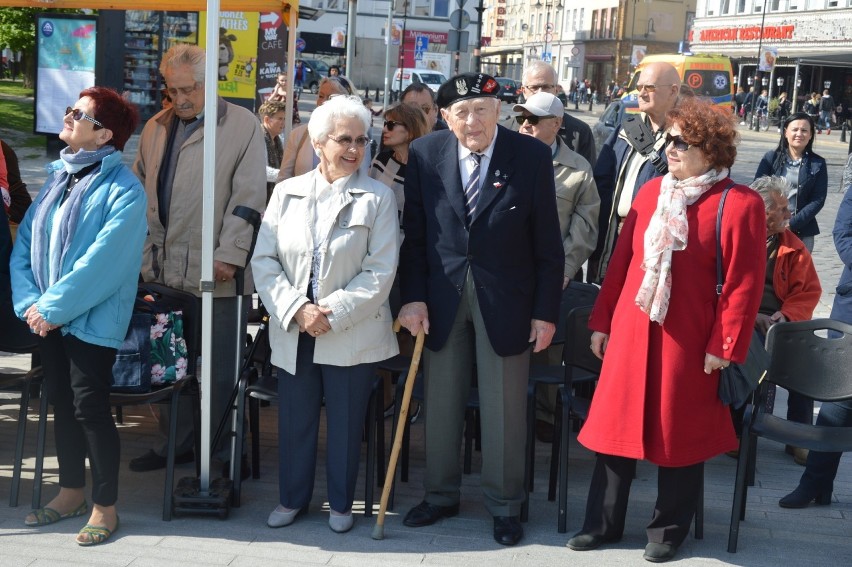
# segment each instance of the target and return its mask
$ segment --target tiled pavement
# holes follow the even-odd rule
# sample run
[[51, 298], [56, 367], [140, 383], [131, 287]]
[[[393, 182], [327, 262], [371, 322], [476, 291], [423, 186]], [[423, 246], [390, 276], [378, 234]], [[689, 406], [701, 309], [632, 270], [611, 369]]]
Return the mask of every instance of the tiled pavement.
[[[479, 457], [474, 455], [474, 473], [463, 478], [461, 515], [424, 529], [403, 528], [400, 515], [422, 498], [422, 421], [413, 426], [411, 481], [397, 484], [396, 509], [387, 518], [383, 542], [370, 539], [374, 519], [363, 518], [363, 472], [356, 494], [356, 526], [349, 534], [335, 535], [327, 526], [322, 446], [311, 512], [288, 528], [273, 530], [264, 526], [267, 514], [277, 502], [275, 407], [263, 411], [261, 478], [243, 483], [243, 507], [232, 509], [228, 520], [184, 516], [167, 523], [161, 521], [163, 472], [133, 473], [126, 468], [129, 459], [147, 450], [156, 424], [147, 408], [130, 408], [120, 429], [122, 444], [122, 461], [120, 501], [121, 528], [111, 543], [91, 549], [77, 547], [72, 538], [83, 522], [71, 519], [43, 529], [24, 528], [22, 520], [29, 507], [34, 452], [35, 422], [30, 422], [20, 506], [7, 508], [18, 403], [10, 395], [0, 394], [0, 529], [0, 563], [0, 567], [72, 565], [147, 566], [181, 565], [282, 566], [334, 565], [359, 567], [423, 565], [476, 567], [578, 565], [643, 565], [644, 525], [649, 518], [656, 489], [655, 467], [641, 462], [633, 486], [625, 536], [621, 542], [595, 552], [577, 553], [563, 547], [568, 536], [580, 528], [593, 456], [573, 441], [571, 451], [567, 534], [557, 534], [555, 504], [545, 500], [549, 452], [537, 443], [536, 489], [531, 496], [531, 515], [522, 544], [512, 548], [500, 547], [490, 538], [491, 522], [482, 505], [479, 490]], [[852, 548], [852, 458], [842, 460], [832, 506], [783, 511], [776, 501], [794, 487], [802, 470], [776, 444], [765, 442], [760, 445], [756, 486], [749, 491], [747, 521], [741, 525], [740, 551], [734, 555], [725, 552], [735, 461], [722, 455], [707, 463], [705, 477], [705, 536], [702, 542], [689, 538], [679, 552], [677, 563], [698, 566], [725, 565], [765, 566], [846, 564]], [[834, 285], [842, 268], [831, 243], [830, 230], [841, 196], [834, 188], [819, 218], [824, 234], [817, 237], [815, 259], [825, 291], [816, 316], [828, 315]], [[756, 157], [746, 164], [747, 155], [761, 153], [776, 142], [777, 135], [746, 133], [741, 146], [742, 166], [733, 168], [735, 179], [747, 181], [756, 164]], [[845, 145], [820, 140], [817, 150], [829, 159], [830, 171], [837, 172], [845, 159]], [[46, 459], [45, 503], [56, 489], [56, 460]], [[3, 356], [0, 366], [22, 366], [25, 361], [20, 357]], [[45, 161], [42, 155], [23, 164], [29, 171], [38, 171]], [[178, 467], [178, 476], [191, 474], [192, 466]], [[779, 391], [778, 412], [784, 412], [785, 398]], [[48, 455], [53, 442], [48, 436]]]

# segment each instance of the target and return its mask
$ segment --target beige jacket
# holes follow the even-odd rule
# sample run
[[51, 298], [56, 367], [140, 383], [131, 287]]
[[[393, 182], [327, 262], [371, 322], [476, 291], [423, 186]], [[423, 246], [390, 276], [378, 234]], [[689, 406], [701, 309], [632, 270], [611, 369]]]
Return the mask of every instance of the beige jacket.
[[558, 214], [565, 255], [564, 277], [573, 277], [593, 252], [597, 243], [598, 217], [600, 206], [600, 199], [589, 161], [570, 149], [557, 137], [558, 149], [553, 161]]
[[[398, 354], [397, 342], [394, 336], [388, 298], [397, 267], [399, 247], [399, 226], [394, 195], [390, 189], [358, 171], [351, 176], [344, 187], [344, 198], [337, 204], [336, 221], [329, 237], [323, 246], [317, 304], [334, 311], [328, 316], [332, 331], [316, 338], [314, 363], [347, 366], [384, 360]], [[314, 187], [318, 169], [280, 183], [275, 188], [262, 223], [252, 263], [259, 296], [270, 313], [270, 342], [272, 350], [272, 363], [290, 373], [295, 373], [299, 329], [294, 317], [297, 310], [309, 301], [306, 294], [309, 287], [314, 245], [311, 227]]]
[[289, 179], [293, 177], [302, 175], [314, 169], [313, 159], [315, 154], [308, 131], [307, 124], [303, 124], [293, 129], [287, 139], [284, 146], [284, 152], [279, 172], [278, 181]]
[[[157, 282], [200, 295], [202, 211], [203, 144], [203, 126], [194, 131], [181, 148], [174, 179], [168, 217], [168, 230], [159, 222], [157, 184], [170, 126], [176, 114], [169, 108], [157, 114], [145, 124], [133, 170], [143, 183], [148, 199], [148, 217], [149, 233], [145, 242], [142, 270], [143, 280]], [[214, 260], [245, 267], [252, 237], [252, 228], [246, 221], [231, 214], [235, 207], [241, 205], [263, 212], [265, 206], [266, 194], [265, 163], [265, 144], [259, 121], [248, 110], [229, 103], [220, 98], [217, 105], [217, 134], [215, 170]], [[215, 297], [233, 296], [236, 290], [234, 280], [216, 283]], [[251, 275], [247, 272], [245, 292], [252, 293]]]

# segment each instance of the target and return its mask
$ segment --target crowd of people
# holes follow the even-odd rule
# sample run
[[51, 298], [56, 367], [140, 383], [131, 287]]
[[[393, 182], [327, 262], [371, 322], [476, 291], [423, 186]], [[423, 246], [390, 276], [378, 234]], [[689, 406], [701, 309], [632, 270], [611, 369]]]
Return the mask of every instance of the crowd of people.
[[[171, 105], [145, 123], [132, 169], [121, 165], [121, 151], [139, 122], [135, 107], [111, 89], [93, 87], [66, 109], [61, 138], [67, 145], [32, 205], [9, 199], [4, 218], [19, 224], [9, 263], [13, 309], [42, 340], [45, 391], [54, 409], [60, 476], [57, 496], [25, 518], [26, 526], [41, 526], [89, 514], [76, 540], [81, 545], [101, 545], [118, 529], [119, 438], [109, 407], [111, 369], [129, 321], [139, 279], [199, 294], [201, 234], [201, 168], [205, 119], [217, 121], [213, 317], [217, 327], [211, 358], [213, 415], [224, 413], [248, 316], [237, 297], [236, 272], [247, 268], [245, 295], [255, 290], [269, 314], [271, 356], [278, 382], [279, 501], [266, 520], [269, 528], [287, 527], [309, 511], [314, 488], [322, 405], [326, 407], [328, 524], [335, 533], [351, 530], [363, 424], [379, 363], [400, 352], [391, 326], [395, 317], [411, 334], [426, 331], [424, 499], [405, 514], [402, 523], [415, 529], [460, 514], [461, 470], [459, 458], [465, 408], [475, 374], [480, 404], [483, 502], [493, 518], [493, 539], [514, 546], [525, 537], [519, 514], [524, 503], [528, 372], [534, 355], [551, 359], [561, 297], [572, 279], [602, 286], [589, 321], [592, 352], [604, 362], [580, 443], [597, 454], [582, 528], [567, 545], [584, 552], [621, 539], [637, 459], [658, 465], [658, 494], [647, 530], [646, 561], [674, 559], [700, 503], [704, 461], [737, 448], [737, 416], [716, 395], [720, 370], [745, 358], [755, 329], [763, 335], [775, 323], [809, 319], [822, 292], [810, 254], [829, 183], [825, 160], [812, 150], [817, 123], [806, 110], [785, 117], [778, 146], [762, 158], [751, 188], [729, 178], [737, 153], [736, 119], [697, 97], [683, 97], [678, 71], [666, 62], [646, 65], [637, 83], [640, 124], [653, 144], [638, 148], [618, 125], [598, 152], [588, 126], [565, 112], [553, 66], [536, 61], [523, 74], [524, 99], [501, 124], [498, 82], [486, 73], [465, 73], [449, 79], [436, 93], [417, 83], [404, 91], [399, 104], [382, 110], [382, 135], [373, 158], [370, 131], [373, 115], [340, 70], [320, 82], [316, 110], [282, 142], [286, 109], [280, 97], [264, 102], [257, 115], [217, 98], [215, 117], [204, 116], [204, 50], [179, 44], [165, 54], [160, 68]], [[786, 508], [829, 503], [839, 456], [792, 449], [807, 467], [798, 488], [779, 503]], [[840, 284], [851, 279], [852, 198], [847, 194], [833, 233], [846, 267]], [[192, 410], [178, 410], [176, 463], [195, 460]], [[167, 418], [162, 412], [159, 444], [129, 462], [135, 472], [165, 467]], [[553, 390], [536, 399], [537, 434], [552, 435]], [[815, 402], [791, 392], [787, 418], [811, 424]], [[817, 423], [850, 424], [851, 406], [823, 403]], [[238, 205], [265, 212], [251, 259], [252, 226], [230, 212]], [[851, 321], [852, 284], [839, 287], [833, 316]], [[8, 157], [0, 170], [0, 184], [12, 195], [22, 193]], [[92, 507], [85, 495], [85, 457], [90, 458]], [[717, 290], [717, 249], [724, 285]], [[4, 254], [12, 238], [3, 222]], [[213, 447], [220, 461], [230, 458], [222, 447]], [[245, 457], [234, 474], [248, 475]]]

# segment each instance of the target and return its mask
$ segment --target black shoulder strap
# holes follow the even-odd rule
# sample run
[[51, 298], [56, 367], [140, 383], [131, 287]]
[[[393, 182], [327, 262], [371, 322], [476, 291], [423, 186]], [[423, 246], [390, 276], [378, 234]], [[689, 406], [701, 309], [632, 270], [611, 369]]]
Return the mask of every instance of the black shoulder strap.
[[621, 125], [627, 140], [636, 151], [641, 155], [648, 158], [657, 171], [664, 176], [668, 171], [667, 164], [663, 161], [662, 157], [654, 147], [656, 140], [650, 128], [645, 124], [640, 115], [634, 114], [632, 115], [625, 115]]
[[716, 292], [717, 296], [721, 295], [724, 282], [722, 272], [722, 259], [721, 236], [722, 215], [727, 194], [735, 182], [731, 181], [723, 191], [720, 200], [716, 220], [716, 270], [717, 278]]

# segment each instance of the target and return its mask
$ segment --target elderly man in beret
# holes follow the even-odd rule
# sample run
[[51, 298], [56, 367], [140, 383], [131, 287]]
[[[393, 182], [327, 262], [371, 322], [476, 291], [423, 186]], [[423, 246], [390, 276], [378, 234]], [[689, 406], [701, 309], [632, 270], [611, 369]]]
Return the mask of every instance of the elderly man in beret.
[[464, 410], [471, 386], [474, 364], [477, 369], [482, 430], [482, 487], [486, 506], [494, 519], [494, 539], [502, 545], [515, 545], [524, 535], [518, 516], [525, 500], [524, 471], [526, 396], [530, 351], [539, 352], [549, 347], [558, 316], [564, 261], [556, 203], [551, 153], [544, 143], [497, 126], [499, 115], [498, 84], [490, 75], [469, 73], [453, 77], [440, 87], [436, 101], [449, 128], [414, 141], [410, 147], [405, 184], [404, 237], [399, 268], [403, 306], [398, 318], [414, 334], [422, 328], [428, 333], [425, 356], [426, 388], [426, 464], [424, 500], [408, 512], [403, 523], [411, 527], [427, 526], [459, 512], [461, 469], [459, 459]]

